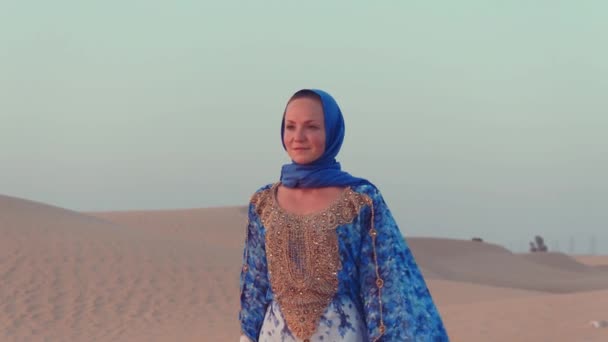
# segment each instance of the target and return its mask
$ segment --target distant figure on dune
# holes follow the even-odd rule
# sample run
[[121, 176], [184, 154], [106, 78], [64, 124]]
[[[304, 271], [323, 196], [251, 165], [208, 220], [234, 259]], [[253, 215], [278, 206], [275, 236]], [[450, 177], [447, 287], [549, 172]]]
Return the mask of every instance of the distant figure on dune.
[[[378, 188], [368, 181], [343, 171], [336, 159], [344, 138], [345, 126], [341, 110], [332, 96], [321, 90], [304, 89], [297, 92], [287, 102], [281, 125], [282, 144], [292, 162], [282, 166], [279, 182], [260, 187], [251, 197], [240, 281], [240, 309], [241, 341], [288, 341], [309, 342], [341, 341], [346, 342], [449, 341], [444, 325], [415, 259]], [[370, 142], [371, 137], [361, 134], [362, 139]]]

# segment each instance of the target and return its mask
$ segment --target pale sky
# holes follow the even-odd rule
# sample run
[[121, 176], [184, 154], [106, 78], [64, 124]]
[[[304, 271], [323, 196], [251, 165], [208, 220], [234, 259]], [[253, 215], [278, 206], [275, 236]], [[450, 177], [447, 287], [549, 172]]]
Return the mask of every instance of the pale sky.
[[347, 127], [346, 138], [338, 160], [349, 173], [369, 179], [379, 187], [406, 236], [479, 237], [521, 252], [536, 233], [544, 236], [548, 246], [570, 252], [570, 238], [574, 236], [574, 252], [589, 253], [594, 236], [597, 252], [608, 253], [608, 19], [607, 1], [460, 1], [456, 2], [402, 1], [213, 1], [37, 1], [4, 0], [0, 8], [0, 193], [81, 211], [188, 208], [245, 205], [256, 188], [278, 180], [281, 165], [289, 161], [280, 144], [280, 118], [287, 98], [299, 88], [316, 87], [331, 92], [343, 110]]

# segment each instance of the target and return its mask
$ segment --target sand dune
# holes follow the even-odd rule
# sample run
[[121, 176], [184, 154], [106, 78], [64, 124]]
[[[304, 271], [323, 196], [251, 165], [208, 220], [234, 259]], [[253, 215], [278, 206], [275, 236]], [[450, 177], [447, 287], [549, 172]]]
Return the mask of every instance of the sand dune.
[[246, 207], [224, 207], [220, 208], [187, 209], [179, 210], [133, 211], [94, 212], [86, 214], [144, 232], [150, 236], [157, 236], [163, 239], [171, 239], [177, 241], [193, 241], [206, 246], [222, 246], [222, 248], [229, 248], [242, 249], [245, 237], [245, 227], [247, 220], [247, 212]]
[[586, 265], [593, 266], [608, 266], [608, 255], [576, 255], [572, 257], [579, 262], [580, 262]]
[[[238, 335], [238, 279], [246, 218], [245, 207], [176, 210], [81, 213], [31, 201], [0, 195], [0, 341], [235, 341]], [[424, 272], [453, 341], [608, 341], [608, 329], [594, 329], [585, 324], [591, 320], [608, 319], [608, 275], [597, 257], [584, 259], [557, 253], [542, 255], [513, 254], [497, 245], [462, 240], [408, 237], [408, 242]]]
[[430, 291], [436, 303], [441, 307], [452, 305], [456, 305], [469, 304], [478, 302], [493, 301], [514, 298], [527, 297], [548, 294], [545, 292], [499, 287], [495, 287], [464, 282], [459, 282], [437, 279], [429, 279], [425, 277]]
[[[530, 255], [516, 255], [499, 245], [462, 240], [434, 238], [408, 238], [409, 244], [413, 252], [422, 268], [431, 272], [436, 277], [447, 280], [467, 282], [492, 286], [561, 293], [604, 289], [608, 288], [608, 273], [600, 269], [588, 268], [584, 273], [572, 266], [579, 263], [574, 259], [565, 255], [551, 254], [544, 258]], [[580, 268], [586, 268], [581, 263]]]
[[238, 287], [236, 281], [240, 258], [224, 251], [223, 246], [203, 247], [205, 240], [196, 235], [190, 240], [184, 239], [185, 235], [153, 233], [115, 224], [95, 217], [37, 203], [5, 197], [0, 197], [0, 301], [0, 341], [157, 341], [177, 340], [166, 336], [183, 336], [179, 340], [215, 340], [236, 335], [236, 322], [230, 325], [232, 333], [215, 334], [209, 333], [226, 326], [225, 320], [236, 318]]
[[527, 260], [543, 265], [551, 267], [558, 269], [571, 271], [574, 272], [586, 272], [595, 270], [590, 266], [585, 264], [578, 261], [574, 258], [567, 255], [563, 253], [557, 252], [547, 252], [545, 253], [534, 253], [520, 254], [520, 256]]
[[472, 303], [459, 305], [445, 305], [440, 308], [448, 330], [454, 341], [491, 341], [495, 342], [530, 341], [577, 341], [600, 342], [608, 341], [608, 329], [596, 329], [589, 325], [590, 320], [606, 319], [608, 315], [608, 290], [561, 294], [549, 294], [534, 296], [528, 296], [491, 301], [480, 301]]

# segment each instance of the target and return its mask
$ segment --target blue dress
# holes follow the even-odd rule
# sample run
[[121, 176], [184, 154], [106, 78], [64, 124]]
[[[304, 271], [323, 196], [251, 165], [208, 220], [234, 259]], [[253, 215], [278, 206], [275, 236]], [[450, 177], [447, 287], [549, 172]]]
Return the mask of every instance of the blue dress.
[[364, 342], [371, 341], [416, 341], [449, 342], [448, 337], [441, 318], [417, 264], [390, 211], [377, 188], [368, 184], [347, 187], [338, 198], [323, 211], [307, 215], [296, 215], [281, 209], [275, 197], [279, 183], [263, 186], [252, 196], [249, 207], [249, 217], [240, 279], [241, 307], [239, 314], [242, 335], [253, 341], [296, 341], [301, 342], [324, 341]]

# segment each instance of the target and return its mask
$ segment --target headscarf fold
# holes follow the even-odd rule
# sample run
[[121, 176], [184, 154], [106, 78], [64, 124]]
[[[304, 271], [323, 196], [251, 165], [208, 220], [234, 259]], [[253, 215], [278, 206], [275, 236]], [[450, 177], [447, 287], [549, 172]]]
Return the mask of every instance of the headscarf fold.
[[[345, 126], [343, 116], [337, 103], [332, 96], [323, 90], [313, 89], [305, 89], [315, 93], [320, 97], [322, 104], [324, 116], [326, 139], [325, 149], [323, 155], [313, 162], [306, 164], [298, 164], [294, 162], [282, 166], [280, 180], [284, 186], [292, 188], [311, 188], [335, 186], [348, 186], [372, 183], [362, 178], [355, 177], [346, 172], [342, 171], [340, 163], [336, 161], [336, 157], [340, 149], [344, 139], [345, 131]], [[281, 139], [284, 149], [286, 149], [283, 138], [284, 134], [285, 116], [284, 114], [281, 126]]]

